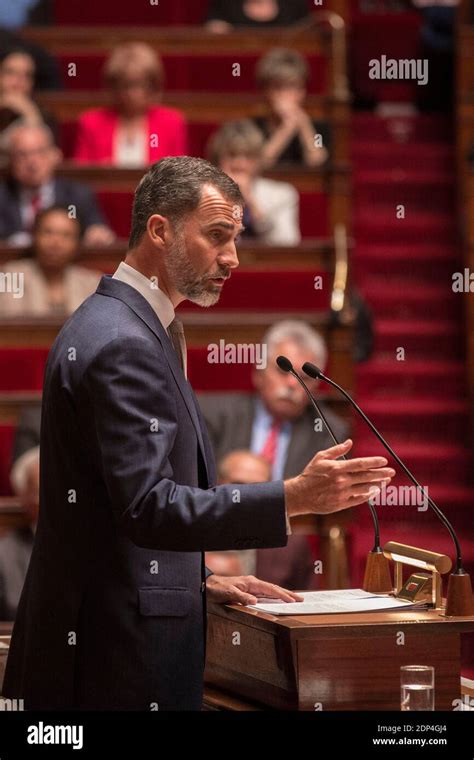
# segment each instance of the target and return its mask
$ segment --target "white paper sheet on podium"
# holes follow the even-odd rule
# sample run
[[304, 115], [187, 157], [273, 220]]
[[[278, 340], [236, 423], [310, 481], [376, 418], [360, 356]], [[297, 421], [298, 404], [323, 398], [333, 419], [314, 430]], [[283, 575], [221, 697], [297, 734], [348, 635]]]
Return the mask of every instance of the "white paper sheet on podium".
[[407, 609], [424, 609], [427, 605], [423, 603], [414, 603], [398, 599], [390, 595], [376, 595], [360, 589], [349, 589], [345, 590], [311, 591], [304, 591], [299, 594], [304, 598], [304, 602], [286, 602], [279, 600], [264, 598], [259, 598], [257, 605], [248, 605], [250, 608], [276, 615], [329, 614], [337, 613], [368, 612]]

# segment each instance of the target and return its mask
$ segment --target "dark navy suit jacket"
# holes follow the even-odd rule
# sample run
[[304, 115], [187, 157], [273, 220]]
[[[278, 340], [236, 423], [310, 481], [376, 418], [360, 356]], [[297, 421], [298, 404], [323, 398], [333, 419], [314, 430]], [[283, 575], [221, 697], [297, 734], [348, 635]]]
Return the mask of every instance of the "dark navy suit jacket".
[[3, 696], [25, 699], [25, 709], [201, 709], [205, 642], [205, 571], [202, 551], [284, 546], [287, 542], [283, 482], [215, 486], [215, 465], [203, 419], [167, 333], [150, 305], [132, 286], [105, 276], [96, 290], [64, 325], [51, 350], [46, 369], [42, 408], [40, 514], [33, 552], [15, 623], [4, 681]]
[[[92, 191], [84, 184], [63, 178], [54, 178], [54, 203], [65, 206], [72, 205], [76, 207], [78, 219], [84, 232], [90, 226], [96, 224], [105, 224], [104, 218], [99, 208], [96, 197]], [[18, 232], [23, 230], [18, 187], [13, 180], [8, 179], [0, 183], [0, 238], [5, 239]]]

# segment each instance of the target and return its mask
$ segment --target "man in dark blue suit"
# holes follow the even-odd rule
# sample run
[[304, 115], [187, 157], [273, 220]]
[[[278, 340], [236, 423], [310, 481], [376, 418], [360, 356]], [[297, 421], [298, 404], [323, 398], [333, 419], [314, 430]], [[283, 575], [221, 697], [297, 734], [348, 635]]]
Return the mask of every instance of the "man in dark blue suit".
[[0, 239], [5, 240], [14, 245], [29, 245], [37, 211], [56, 205], [65, 206], [79, 220], [83, 233], [83, 241], [85, 245], [98, 246], [107, 245], [113, 242], [115, 235], [105, 223], [94, 194], [87, 186], [66, 178], [57, 177], [55, 173], [62, 156], [61, 151], [55, 146], [52, 133], [46, 125], [21, 123], [11, 126], [8, 137], [9, 172], [6, 179], [0, 183]]
[[336, 458], [350, 449], [351, 441], [318, 454], [297, 478], [249, 485], [216, 485], [214, 461], [203, 420], [186, 375], [185, 342], [173, 309], [186, 298], [206, 307], [217, 301], [226, 279], [238, 264], [235, 241], [241, 227], [243, 201], [238, 186], [218, 169], [199, 159], [182, 157], [163, 160], [152, 166], [136, 189], [129, 251], [113, 277], [104, 277], [97, 290], [65, 324], [52, 348], [46, 369], [42, 408], [40, 512], [34, 548], [14, 628], [2, 696], [23, 698], [26, 709], [71, 709], [200, 710], [204, 662], [206, 588], [212, 601], [254, 603], [257, 595], [274, 595], [291, 602], [297, 595], [249, 576], [232, 578], [207, 575], [202, 551], [285, 546], [290, 517], [305, 512], [324, 513], [365, 502], [375, 485], [393, 475], [381, 457], [336, 462]]

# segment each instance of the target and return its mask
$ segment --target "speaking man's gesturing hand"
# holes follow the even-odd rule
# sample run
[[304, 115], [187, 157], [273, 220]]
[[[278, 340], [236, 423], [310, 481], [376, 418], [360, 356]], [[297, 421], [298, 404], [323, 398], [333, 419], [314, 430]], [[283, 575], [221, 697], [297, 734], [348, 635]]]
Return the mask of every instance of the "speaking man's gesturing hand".
[[237, 576], [229, 577], [212, 574], [206, 579], [207, 596], [208, 600], [217, 603], [239, 603], [245, 605], [257, 603], [257, 597], [268, 597], [280, 599], [287, 602], [299, 602], [303, 601], [303, 597], [295, 593], [273, 584], [259, 579], [253, 576]]
[[341, 460], [337, 458], [348, 453], [352, 446], [352, 441], [349, 439], [343, 443], [317, 453], [300, 475], [285, 481], [285, 499], [288, 516], [292, 517], [301, 514], [325, 514], [335, 512], [361, 504], [377, 494], [383, 484], [387, 484], [395, 474], [394, 470], [386, 466], [389, 462], [383, 457], [378, 456]]

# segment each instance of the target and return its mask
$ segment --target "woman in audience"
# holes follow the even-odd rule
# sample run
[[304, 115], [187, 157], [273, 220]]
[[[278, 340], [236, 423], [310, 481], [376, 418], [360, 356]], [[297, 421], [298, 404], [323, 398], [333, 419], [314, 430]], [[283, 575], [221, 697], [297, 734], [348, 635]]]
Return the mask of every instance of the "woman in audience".
[[82, 163], [98, 163], [119, 166], [145, 166], [167, 156], [179, 156], [187, 153], [187, 131], [184, 117], [179, 111], [159, 105], [163, 89], [164, 72], [161, 60], [151, 47], [144, 43], [130, 42], [116, 47], [105, 65], [104, 76], [106, 85], [110, 88], [112, 96], [112, 106], [90, 110], [83, 114], [79, 120], [75, 159]]
[[263, 28], [281, 26], [289, 26], [305, 20], [309, 17], [309, 8], [307, 0], [213, 0], [207, 18], [207, 26], [209, 30], [218, 33], [225, 33], [231, 31], [232, 27], [258, 27]]
[[56, 125], [54, 119], [36, 104], [33, 96], [36, 68], [34, 59], [27, 51], [19, 47], [7, 48], [0, 51], [0, 147], [4, 150], [11, 125], [21, 119], [22, 123], [35, 124], [45, 122], [55, 133]]
[[299, 224], [299, 197], [295, 188], [290, 184], [259, 177], [264, 138], [262, 133], [250, 119], [226, 123], [212, 136], [209, 146], [209, 159], [230, 176], [239, 186], [246, 202], [243, 223], [246, 228], [242, 236], [253, 238], [268, 244], [286, 246], [297, 245], [301, 239]]
[[289, 163], [312, 167], [321, 166], [328, 158], [328, 138], [326, 126], [313, 121], [304, 108], [309, 76], [309, 69], [306, 61], [297, 51], [277, 48], [264, 55], [258, 63], [256, 72], [258, 84], [262, 91], [269, 110], [268, 116], [255, 119], [256, 124], [264, 133], [266, 141], [263, 151], [263, 161], [266, 168], [276, 164]]
[[95, 290], [102, 274], [74, 264], [80, 240], [80, 229], [79, 222], [70, 216], [68, 211], [60, 206], [53, 206], [38, 213], [34, 224], [32, 248], [29, 257], [10, 261], [2, 268], [5, 284], [11, 282], [11, 286], [0, 293], [0, 317], [25, 316], [35, 317], [60, 316], [69, 316]]

